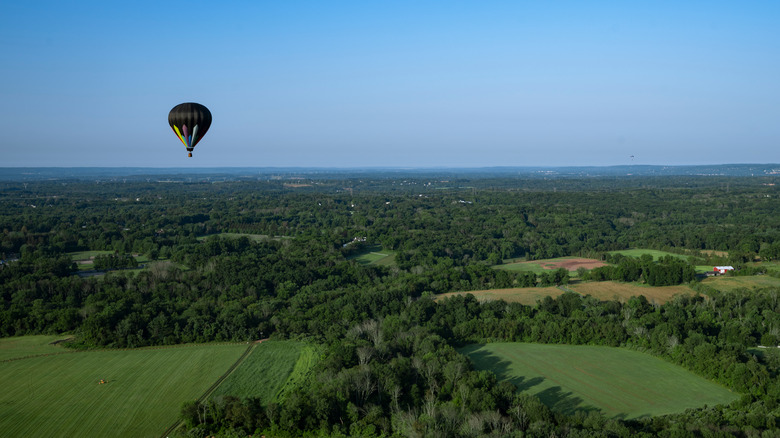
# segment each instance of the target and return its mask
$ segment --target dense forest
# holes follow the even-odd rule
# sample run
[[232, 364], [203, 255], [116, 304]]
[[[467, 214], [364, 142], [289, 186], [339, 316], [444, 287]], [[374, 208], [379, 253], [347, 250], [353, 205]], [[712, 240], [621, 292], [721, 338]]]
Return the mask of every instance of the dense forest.
[[[265, 338], [303, 339], [323, 346], [323, 354], [309, 380], [280, 402], [264, 406], [254, 399], [226, 398], [184, 405], [181, 412], [190, 436], [249, 434], [259, 431], [278, 436], [690, 436], [776, 436], [780, 427], [780, 355], [752, 355], [747, 348], [780, 343], [780, 289], [720, 292], [697, 283], [692, 263], [732, 264], [743, 272], [756, 273], [749, 262], [780, 260], [780, 201], [774, 177], [738, 178], [722, 177], [494, 178], [360, 177], [178, 182], [103, 180], [68, 180], [0, 183], [0, 336], [70, 332], [76, 336], [70, 348], [121, 347]], [[487, 371], [478, 371], [455, 349], [469, 343], [494, 341], [605, 345], [637, 349], [673, 362], [744, 395], [730, 406], [710, 406], [678, 414], [632, 420], [608, 418], [593, 410], [566, 416]], [[581, 273], [580, 280], [641, 282], [654, 286], [687, 283], [700, 293], [659, 304], [640, 296], [621, 301], [602, 301], [572, 293], [545, 299], [533, 306], [495, 301], [480, 303], [472, 296], [433, 300], [444, 292], [564, 284], [570, 279], [565, 271], [539, 275], [494, 269], [508, 259], [533, 260], [572, 255], [602, 259], [610, 265]], [[111, 274], [82, 278], [68, 252], [110, 251], [95, 258], [94, 268]], [[658, 260], [611, 255], [608, 251], [647, 247], [691, 257]], [[392, 266], [363, 264], [352, 258], [377, 245], [396, 254]], [[135, 271], [140, 256], [153, 260]]]

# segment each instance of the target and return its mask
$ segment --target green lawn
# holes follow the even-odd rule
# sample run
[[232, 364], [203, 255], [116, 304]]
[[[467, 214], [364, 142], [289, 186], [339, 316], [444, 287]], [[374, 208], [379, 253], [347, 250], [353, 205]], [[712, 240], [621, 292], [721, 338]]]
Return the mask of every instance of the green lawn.
[[520, 389], [536, 395], [547, 405], [557, 411], [570, 414], [576, 411], [599, 410], [609, 417], [634, 418], [667, 414], [707, 405], [727, 404], [737, 399], [739, 395], [682, 368], [649, 355], [631, 350], [607, 347], [508, 343], [476, 344], [461, 348], [460, 352], [469, 356], [477, 369], [492, 370], [501, 379], [510, 381]]
[[314, 364], [316, 359], [315, 348], [303, 342], [293, 341], [265, 341], [257, 346], [254, 350], [228, 378], [212, 393], [212, 397], [223, 395], [230, 395], [238, 397], [258, 397], [264, 405], [275, 401], [288, 382], [292, 385], [304, 377]]
[[[79, 437], [98, 436], [127, 437], [158, 436], [177, 420], [181, 403], [197, 399], [236, 361], [247, 348], [247, 344], [207, 344], [130, 350], [103, 350], [44, 356], [0, 362], [0, 428], [5, 436], [66, 436]], [[32, 339], [12, 338], [3, 342], [16, 342], [21, 349], [15, 353], [10, 348], [3, 352], [6, 357], [18, 357], [27, 351], [46, 352], [48, 347], [42, 346], [39, 337]], [[98, 385], [99, 379], [105, 379], [107, 383]]]
[[366, 251], [360, 254], [354, 256], [348, 257], [348, 260], [354, 260], [361, 264], [367, 265], [372, 264], [384, 266], [395, 266], [395, 251], [382, 249], [384, 248], [380, 245], [373, 245], [368, 247]]
[[545, 272], [550, 272], [550, 269], [545, 269], [541, 261], [530, 261], [526, 262], [518, 262], [506, 263], [499, 265], [493, 266], [494, 268], [499, 269], [515, 272], [532, 272], [537, 275], [541, 274]]

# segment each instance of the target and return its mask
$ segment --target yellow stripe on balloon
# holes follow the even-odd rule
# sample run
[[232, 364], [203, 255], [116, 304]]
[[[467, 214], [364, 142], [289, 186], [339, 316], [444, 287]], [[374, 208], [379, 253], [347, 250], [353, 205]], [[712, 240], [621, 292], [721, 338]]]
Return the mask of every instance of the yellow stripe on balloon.
[[175, 131], [175, 132], [180, 140], [186, 146], [184, 147], [188, 146], [183, 136], [179, 130], [177, 126], [174, 125], [173, 128]]

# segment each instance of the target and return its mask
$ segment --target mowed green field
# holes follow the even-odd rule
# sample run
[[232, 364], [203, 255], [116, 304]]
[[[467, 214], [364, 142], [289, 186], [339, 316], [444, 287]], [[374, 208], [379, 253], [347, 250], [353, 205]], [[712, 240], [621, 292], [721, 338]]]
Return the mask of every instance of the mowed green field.
[[57, 344], [57, 341], [61, 341], [69, 338], [69, 335], [35, 335], [33, 336], [25, 336], [5, 338], [0, 338], [0, 361], [4, 361], [10, 359], [16, 359], [34, 355], [51, 354], [56, 354], [70, 351]]
[[476, 368], [495, 372], [499, 379], [510, 381], [521, 390], [536, 395], [547, 405], [557, 411], [569, 414], [578, 411], [599, 410], [609, 417], [634, 418], [667, 414], [705, 405], [727, 404], [737, 399], [739, 395], [682, 368], [646, 354], [630, 350], [610, 347], [558, 345], [514, 343], [472, 344], [459, 350], [470, 357]]
[[258, 397], [264, 405], [276, 401], [286, 386], [292, 386], [306, 376], [317, 360], [316, 349], [312, 346], [303, 342], [295, 341], [263, 341], [253, 351], [229, 377], [212, 393], [212, 397], [224, 395], [230, 395], [238, 397]]
[[367, 265], [372, 264], [383, 266], [395, 266], [395, 251], [382, 249], [384, 248], [380, 245], [375, 245], [371, 247], [370, 246], [368, 251], [358, 255], [347, 258], [350, 260], [354, 260], [361, 264]]
[[[106, 350], [79, 352], [69, 352], [63, 348], [63, 354], [40, 356], [0, 362], [0, 426], [4, 436], [38, 436], [89, 437], [93, 436], [130, 437], [158, 436], [177, 420], [181, 403], [197, 399], [236, 361], [247, 348], [247, 344], [206, 344], [130, 350]], [[15, 356], [9, 349], [5, 356]], [[100, 379], [107, 380], [106, 384], [98, 384]]]

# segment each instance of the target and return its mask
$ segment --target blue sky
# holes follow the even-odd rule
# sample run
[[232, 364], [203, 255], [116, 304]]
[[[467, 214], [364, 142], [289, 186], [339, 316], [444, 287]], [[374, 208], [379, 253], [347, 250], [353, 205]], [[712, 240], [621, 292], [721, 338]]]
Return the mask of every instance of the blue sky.
[[[96, 2], [77, 1], [3, 2], [0, 13], [0, 166], [113, 166], [206, 167], [217, 166], [420, 167], [527, 166], [653, 164], [780, 163], [780, 2], [763, 1], [548, 2], [512, 1], [344, 1]], [[169, 109], [188, 100], [209, 106], [215, 122], [190, 159], [166, 122]]]

